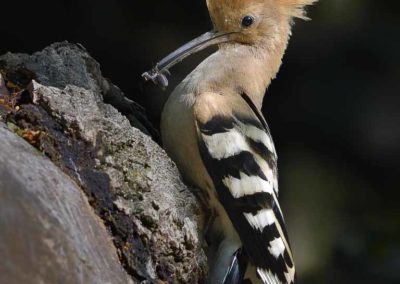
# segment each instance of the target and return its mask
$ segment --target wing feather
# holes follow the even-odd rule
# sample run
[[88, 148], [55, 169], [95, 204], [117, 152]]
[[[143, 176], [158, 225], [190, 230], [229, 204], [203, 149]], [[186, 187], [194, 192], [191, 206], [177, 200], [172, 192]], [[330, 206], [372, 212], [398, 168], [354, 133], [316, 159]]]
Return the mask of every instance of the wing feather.
[[[283, 218], [277, 197], [278, 192], [277, 175], [277, 159], [275, 150], [269, 130], [262, 115], [245, 99], [241, 100], [243, 107], [238, 109], [235, 105], [226, 104], [225, 109], [221, 109], [221, 94], [215, 94], [219, 104], [213, 105], [213, 94], [207, 94], [206, 105], [202, 104], [202, 100], [198, 99], [194, 106], [194, 112], [197, 129], [200, 154], [208, 172], [213, 181], [219, 200], [225, 209], [241, 239], [243, 246], [251, 261], [257, 268], [258, 275], [264, 283], [294, 283], [294, 265]], [[205, 109], [207, 114], [203, 114]]]

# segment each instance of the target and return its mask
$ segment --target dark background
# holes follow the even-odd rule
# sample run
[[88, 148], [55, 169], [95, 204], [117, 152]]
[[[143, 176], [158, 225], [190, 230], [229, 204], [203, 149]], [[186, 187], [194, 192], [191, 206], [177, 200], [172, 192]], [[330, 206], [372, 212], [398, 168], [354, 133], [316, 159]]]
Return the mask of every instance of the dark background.
[[[400, 283], [400, 129], [400, 0], [326, 0], [309, 9], [311, 22], [296, 21], [294, 33], [278, 77], [267, 92], [264, 108], [264, 113], [270, 125], [280, 158], [280, 185], [281, 197], [296, 260], [300, 283]], [[53, 42], [66, 40], [83, 44], [102, 65], [103, 74], [108, 77], [129, 96], [146, 107], [153, 123], [157, 125], [163, 102], [173, 88], [160, 92], [148, 85], [144, 86], [145, 92], [140, 91], [140, 74], [165, 55], [187, 41], [211, 28], [204, 0], [113, 1], [95, 0], [75, 1], [3, 1], [0, 5], [0, 54], [10, 51], [31, 53], [42, 49]], [[186, 61], [172, 70], [171, 83], [178, 81], [204, 57], [205, 53]]]

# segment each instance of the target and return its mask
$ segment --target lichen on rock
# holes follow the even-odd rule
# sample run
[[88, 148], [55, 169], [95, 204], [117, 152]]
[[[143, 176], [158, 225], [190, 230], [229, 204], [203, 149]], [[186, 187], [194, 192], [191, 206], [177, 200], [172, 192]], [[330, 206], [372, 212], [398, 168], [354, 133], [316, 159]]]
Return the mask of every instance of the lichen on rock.
[[[19, 105], [17, 109], [3, 111], [3, 120], [16, 126], [16, 129], [40, 131], [35, 147], [43, 153], [71, 178], [85, 192], [92, 207], [105, 224], [117, 249], [122, 265], [135, 281], [146, 283], [161, 281], [172, 283], [197, 283], [202, 281], [206, 274], [206, 258], [202, 248], [202, 239], [199, 233], [202, 222], [202, 211], [192, 193], [182, 182], [176, 167], [163, 150], [148, 135], [155, 132], [146, 119], [140, 107], [124, 97], [123, 93], [109, 81], [102, 77], [99, 64], [80, 46], [64, 42], [53, 44], [42, 51], [31, 55], [9, 53], [0, 57], [0, 71], [8, 83], [12, 82], [11, 74], [18, 74], [19, 70], [28, 70], [31, 78], [14, 83], [20, 90], [28, 93], [30, 99]], [[124, 114], [129, 113], [129, 119], [104, 100], [130, 106], [123, 110]]]

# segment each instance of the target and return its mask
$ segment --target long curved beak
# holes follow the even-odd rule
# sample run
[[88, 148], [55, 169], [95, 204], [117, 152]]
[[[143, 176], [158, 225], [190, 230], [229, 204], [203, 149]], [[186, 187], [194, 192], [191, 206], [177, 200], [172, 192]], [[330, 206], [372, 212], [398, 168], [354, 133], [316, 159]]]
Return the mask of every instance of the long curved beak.
[[193, 54], [212, 46], [226, 42], [231, 41], [232, 39], [232, 35], [236, 32], [223, 33], [212, 31], [204, 34], [187, 43], [170, 54], [157, 63], [153, 69], [142, 74], [142, 76], [146, 81], [151, 80], [157, 85], [161, 85], [163, 87], [168, 87], [168, 79], [166, 78], [166, 74], [169, 74], [169, 69], [187, 57]]

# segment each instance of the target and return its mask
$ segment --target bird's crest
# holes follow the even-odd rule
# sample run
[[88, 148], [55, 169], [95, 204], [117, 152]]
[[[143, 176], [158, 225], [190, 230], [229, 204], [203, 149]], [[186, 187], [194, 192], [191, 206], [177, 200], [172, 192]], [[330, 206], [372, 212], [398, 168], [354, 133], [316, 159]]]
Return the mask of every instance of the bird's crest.
[[306, 20], [310, 19], [306, 16], [306, 13], [304, 9], [305, 6], [310, 5], [311, 5], [317, 2], [319, 0], [273, 0], [276, 2], [284, 9], [285, 13], [293, 17], [300, 18]]
[[241, 7], [253, 4], [274, 6], [280, 10], [285, 14], [291, 17], [301, 18], [306, 20], [309, 19], [306, 15], [304, 8], [306, 5], [311, 5], [319, 0], [206, 0], [209, 9], [211, 13], [215, 12], [217, 10], [221, 9], [225, 9], [228, 7], [232, 8], [237, 7]]

